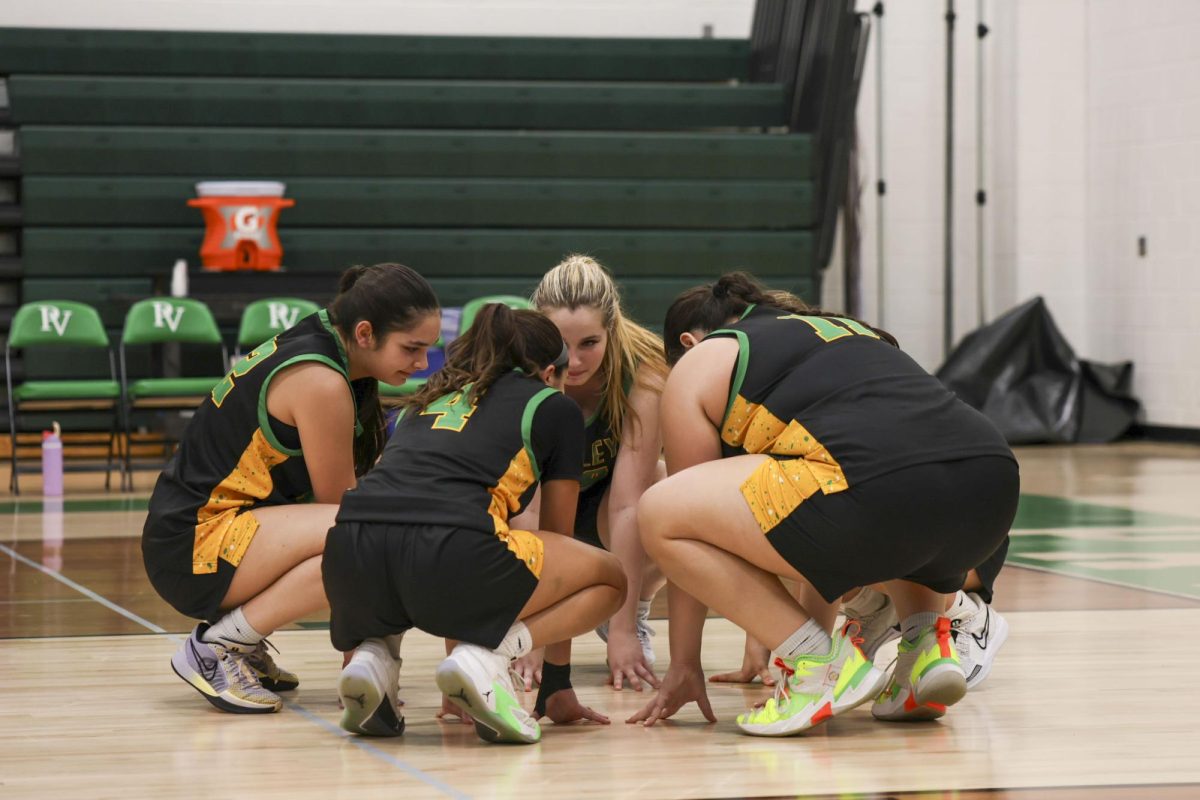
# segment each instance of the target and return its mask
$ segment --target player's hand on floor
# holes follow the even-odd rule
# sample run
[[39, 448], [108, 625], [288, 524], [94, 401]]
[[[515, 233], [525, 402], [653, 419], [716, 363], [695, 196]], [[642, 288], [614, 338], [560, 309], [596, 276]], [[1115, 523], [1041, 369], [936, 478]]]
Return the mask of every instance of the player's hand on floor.
[[771, 659], [770, 650], [752, 637], [747, 635], [745, 645], [743, 663], [741, 669], [713, 675], [708, 679], [712, 682], [745, 683], [752, 683], [756, 678], [760, 678], [764, 686], [774, 686], [776, 681], [769, 668]]
[[717, 722], [707, 696], [706, 685], [703, 672], [698, 665], [690, 668], [672, 665], [668, 670], [656, 695], [638, 712], [628, 719], [626, 723], [640, 723], [649, 728], [660, 720], [668, 719], [687, 703], [696, 702], [704, 716], [710, 722]]
[[452, 722], [456, 719], [463, 724], [473, 724], [473, 721], [466, 712], [454, 704], [443, 694], [441, 708], [436, 714], [436, 718], [443, 721]]
[[607, 647], [609, 675], [605, 682], [619, 692], [627, 685], [637, 691], [641, 692], [643, 682], [654, 688], [658, 688], [659, 681], [651, 666], [646, 661], [636, 634], [632, 632], [621, 632], [610, 629]]
[[544, 648], [539, 648], [526, 655], [513, 661], [512, 668], [523, 684], [524, 691], [529, 692], [542, 683], [542, 666], [544, 658]]
[[582, 720], [586, 720], [602, 724], [610, 724], [610, 718], [580, 703], [573, 689], [563, 689], [556, 692], [546, 700], [545, 716], [557, 724], [564, 724]]

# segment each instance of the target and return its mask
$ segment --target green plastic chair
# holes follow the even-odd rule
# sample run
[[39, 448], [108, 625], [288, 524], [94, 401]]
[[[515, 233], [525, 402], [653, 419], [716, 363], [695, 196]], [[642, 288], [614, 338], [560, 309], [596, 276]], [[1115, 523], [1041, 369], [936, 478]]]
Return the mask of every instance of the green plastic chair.
[[[120, 369], [127, 442], [131, 433], [132, 411], [142, 408], [161, 410], [195, 409], [229, 370], [229, 356], [212, 313], [202, 301], [186, 298], [158, 297], [140, 301], [131, 306], [125, 318], [120, 350]], [[126, 353], [129, 347], [161, 344], [184, 343], [207, 344], [219, 347], [220, 361], [211, 377], [154, 377], [131, 380], [128, 373]], [[127, 488], [132, 488], [131, 447], [125, 448]], [[164, 447], [168, 440], [164, 437]]]
[[513, 309], [529, 309], [533, 307], [527, 298], [514, 295], [491, 295], [473, 299], [463, 306], [460, 318], [458, 332], [459, 336], [469, 329], [478, 313], [484, 305], [491, 303], [501, 303]]
[[236, 357], [290, 328], [302, 319], [318, 311], [320, 307], [310, 300], [288, 297], [274, 297], [257, 300], [248, 305], [241, 316], [236, 345]]
[[398, 404], [398, 399], [415, 393], [425, 386], [427, 378], [410, 378], [403, 384], [398, 386], [379, 381], [379, 388], [380, 402], [386, 409]]
[[[105, 488], [110, 488], [112, 470], [116, 457], [116, 441], [121, 392], [117, 377], [111, 345], [98, 312], [91, 306], [78, 301], [48, 300], [23, 304], [13, 318], [5, 348], [5, 360], [11, 447], [10, 490], [19, 495], [18, 473], [40, 471], [40, 456], [38, 466], [20, 465], [17, 438], [19, 415], [22, 411], [31, 412], [73, 413], [111, 410], [112, 416], [106, 462], [103, 467], [83, 464], [66, 465], [72, 470], [106, 469]], [[106, 350], [109, 363], [110, 379], [28, 380], [14, 387], [12, 364], [12, 351], [31, 346], [69, 347], [80, 350]]]

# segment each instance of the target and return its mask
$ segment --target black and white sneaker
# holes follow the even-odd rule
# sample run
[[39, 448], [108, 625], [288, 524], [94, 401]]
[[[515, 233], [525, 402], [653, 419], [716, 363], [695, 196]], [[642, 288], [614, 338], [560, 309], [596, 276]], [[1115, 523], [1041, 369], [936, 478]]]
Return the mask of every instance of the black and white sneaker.
[[967, 679], [967, 689], [972, 690], [978, 688], [988, 677], [997, 654], [1007, 639], [1009, 628], [1007, 621], [977, 594], [960, 591], [953, 604], [946, 614], [950, 619], [955, 646]]

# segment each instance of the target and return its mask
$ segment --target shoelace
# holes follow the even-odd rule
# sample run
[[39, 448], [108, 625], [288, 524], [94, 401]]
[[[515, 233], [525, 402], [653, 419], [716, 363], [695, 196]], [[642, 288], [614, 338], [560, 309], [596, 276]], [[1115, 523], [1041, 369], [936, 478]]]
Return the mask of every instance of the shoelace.
[[233, 652], [223, 648], [219, 648], [219, 657], [224, 663], [232, 665], [232, 670], [236, 675], [243, 689], [269, 694], [268, 690], [263, 687], [258, 677], [253, 671], [247, 661], [247, 657]]
[[862, 636], [863, 626], [861, 621], [857, 619], [851, 619], [845, 623], [842, 629], [843, 635], [855, 646], [860, 648], [866, 639]]
[[266, 638], [263, 638], [247, 656], [252, 665], [261, 665], [264, 672], [269, 672], [274, 665], [273, 659], [268, 650], [273, 650], [277, 653], [280, 652], [278, 648]]

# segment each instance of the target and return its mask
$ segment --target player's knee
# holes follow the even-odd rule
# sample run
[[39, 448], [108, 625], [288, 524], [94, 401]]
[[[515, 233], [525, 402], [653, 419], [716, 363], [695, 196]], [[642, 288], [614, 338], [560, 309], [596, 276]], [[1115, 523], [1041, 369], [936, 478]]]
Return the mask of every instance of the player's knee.
[[658, 551], [667, 532], [667, 522], [670, 516], [671, 496], [664, 489], [664, 483], [657, 483], [645, 491], [639, 501], [637, 511], [640, 535], [645, 551], [653, 557]]

